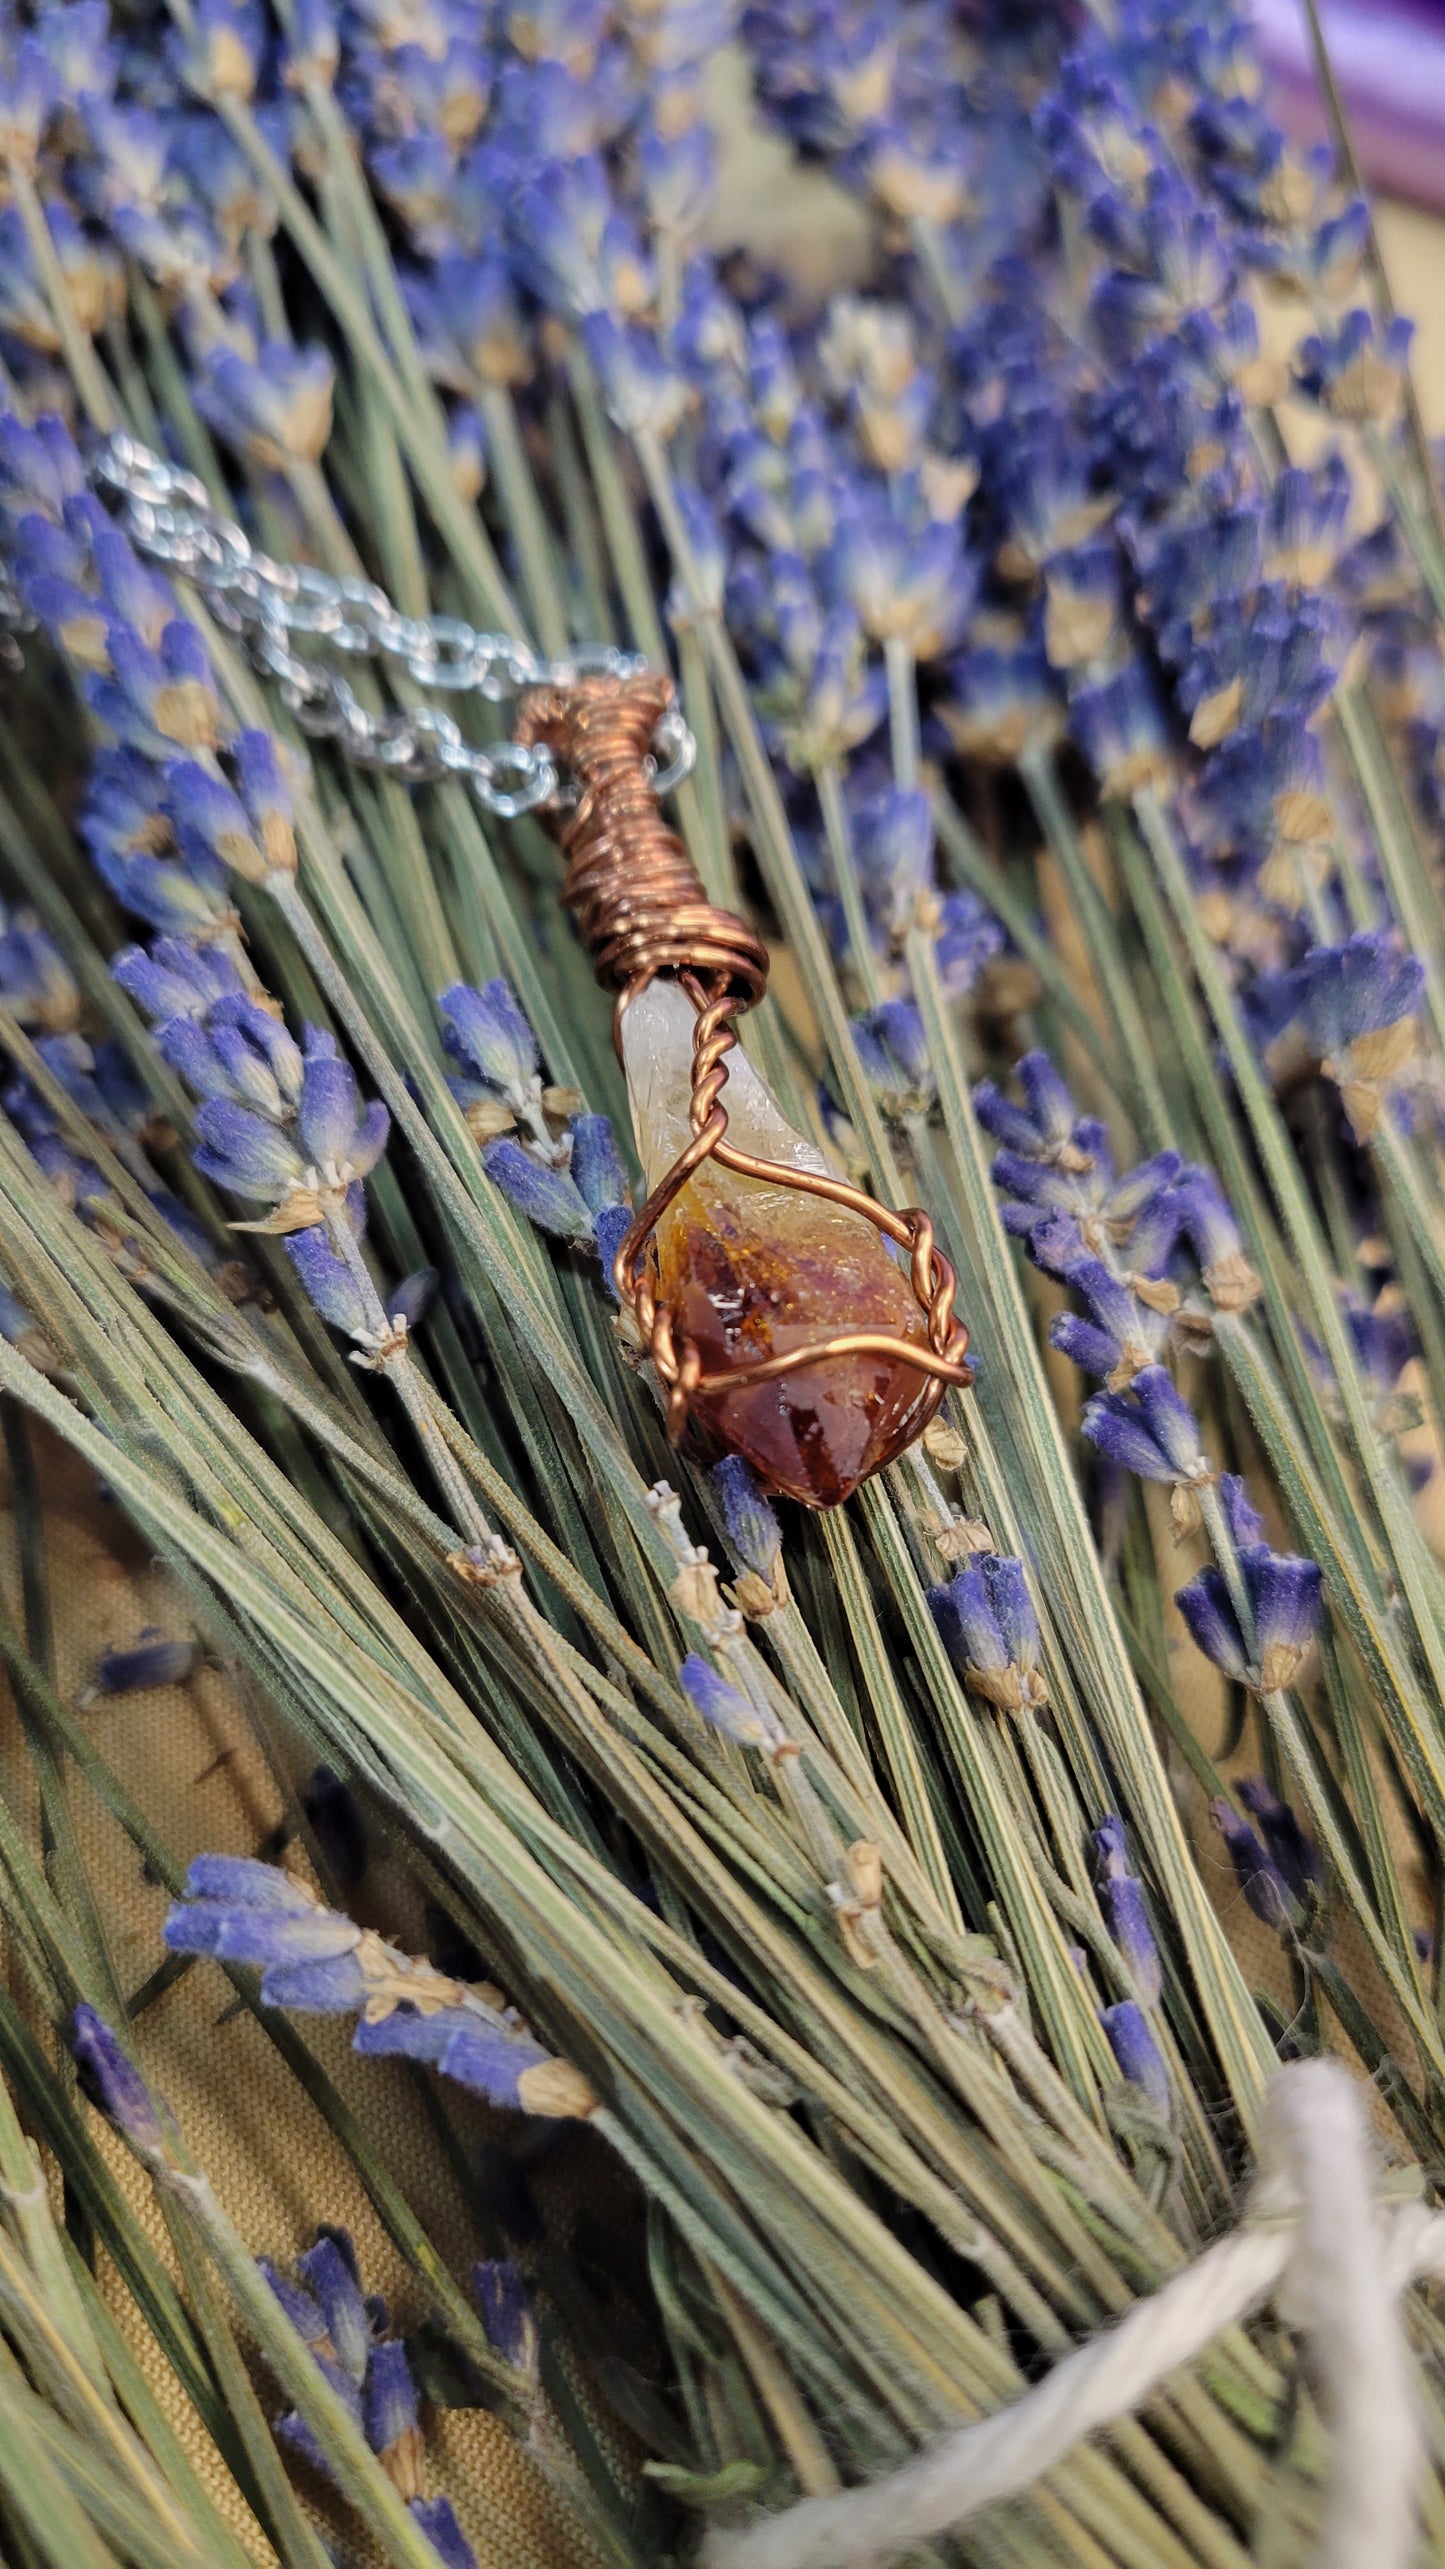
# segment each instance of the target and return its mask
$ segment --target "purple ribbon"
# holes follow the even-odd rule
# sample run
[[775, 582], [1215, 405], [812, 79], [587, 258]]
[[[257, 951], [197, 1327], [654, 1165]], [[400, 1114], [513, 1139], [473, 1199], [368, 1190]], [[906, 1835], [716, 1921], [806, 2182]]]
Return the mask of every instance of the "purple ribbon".
[[[1445, 7], [1440, 0], [1321, 0], [1323, 26], [1363, 173], [1380, 190], [1445, 210]], [[1326, 129], [1300, 0], [1252, 0], [1261, 53], [1271, 81], [1271, 104], [1290, 133], [1298, 140], [1317, 140]]]

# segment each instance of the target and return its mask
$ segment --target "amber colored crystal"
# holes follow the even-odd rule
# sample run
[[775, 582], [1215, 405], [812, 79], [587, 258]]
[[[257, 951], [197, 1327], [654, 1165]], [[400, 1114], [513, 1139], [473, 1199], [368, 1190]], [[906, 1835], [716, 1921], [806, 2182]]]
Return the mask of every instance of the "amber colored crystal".
[[[696, 1343], [705, 1375], [733, 1372], [846, 1331], [877, 1331], [922, 1344], [925, 1327], [905, 1269], [867, 1218], [809, 1193], [749, 1179], [708, 1160], [660, 1221], [656, 1242], [659, 1297], [672, 1311], [675, 1337]], [[717, 1441], [744, 1455], [770, 1486], [815, 1508], [837, 1505], [882, 1461], [923, 1388], [919, 1371], [904, 1358], [883, 1352], [826, 1356], [776, 1380], [697, 1394], [692, 1414]], [[624, 1048], [639, 1148], [649, 1184], [656, 1184], [686, 1140], [693, 1010], [677, 985], [657, 983], [629, 1008], [624, 1019]], [[729, 1139], [751, 1154], [824, 1173], [822, 1157], [787, 1122], [753, 1066], [740, 1051], [729, 1058]]]

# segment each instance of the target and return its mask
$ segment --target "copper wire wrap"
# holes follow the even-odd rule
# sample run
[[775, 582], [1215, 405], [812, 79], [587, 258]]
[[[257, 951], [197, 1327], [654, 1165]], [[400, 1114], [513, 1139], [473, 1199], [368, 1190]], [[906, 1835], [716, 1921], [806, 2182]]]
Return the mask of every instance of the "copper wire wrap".
[[[734, 1018], [760, 1000], [767, 986], [768, 958], [761, 940], [736, 915], [711, 903], [679, 837], [663, 820], [652, 785], [651, 742], [675, 694], [670, 678], [648, 672], [638, 678], [588, 677], [571, 686], [535, 689], [521, 700], [515, 735], [521, 745], [546, 745], [571, 782], [574, 797], [551, 822], [568, 864], [561, 898], [574, 909], [600, 985], [617, 994], [617, 1035], [627, 1004], [661, 972], [679, 977], [697, 1009], [689, 1119], [693, 1138], [640, 1209], [616, 1253], [614, 1276], [667, 1393], [669, 1433], [680, 1438], [693, 1399], [776, 1379], [831, 1358], [884, 1353], [919, 1372], [919, 1392], [877, 1469], [906, 1449], [938, 1409], [947, 1388], [971, 1381], [967, 1328], [954, 1314], [956, 1271], [936, 1245], [931, 1218], [918, 1207], [895, 1213], [844, 1180], [754, 1158], [727, 1143], [727, 1057], [737, 1042]], [[709, 1158], [747, 1178], [815, 1195], [861, 1215], [908, 1254], [911, 1288], [927, 1325], [924, 1343], [875, 1330], [839, 1333], [745, 1367], [706, 1375], [695, 1343], [675, 1334], [671, 1310], [657, 1301], [650, 1245], [661, 1217], [702, 1163]]]

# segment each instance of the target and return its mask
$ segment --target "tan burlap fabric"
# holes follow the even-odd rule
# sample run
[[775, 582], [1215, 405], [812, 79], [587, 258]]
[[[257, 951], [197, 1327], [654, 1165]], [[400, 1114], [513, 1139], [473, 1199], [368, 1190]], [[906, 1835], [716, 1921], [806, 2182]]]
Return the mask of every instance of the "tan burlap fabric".
[[[425, 2307], [341, 2146], [251, 2013], [231, 2008], [231, 1987], [213, 1964], [192, 1968], [145, 2011], [135, 2028], [142, 2061], [251, 2248], [284, 2264], [312, 2241], [318, 2222], [343, 2223], [353, 2232], [366, 2288], [384, 2294], [399, 2325], [420, 2321]], [[184, 1861], [201, 1850], [252, 1853], [282, 1816], [284, 1801], [236, 1695], [220, 1675], [205, 1666], [186, 1686], [97, 1700], [82, 1712], [95, 1740], [168, 1848]], [[188, 1631], [184, 1600], [74, 1455], [38, 1437], [59, 1691], [70, 1705], [85, 1696], [100, 1652], [155, 1625], [170, 1636]], [[429, 2488], [451, 2494], [484, 2569], [586, 2569], [593, 2553], [508, 2430], [482, 2409], [428, 2411]], [[310, 2016], [303, 2028], [313, 2050], [404, 2191], [452, 2272], [465, 2280], [472, 2260], [488, 2251], [462, 2175], [439, 2141], [404, 2066], [355, 2058], [345, 2023]], [[81, 1778], [70, 1778], [80, 1843], [121, 1988], [132, 1995], [158, 1967], [167, 1895], [147, 1880], [137, 1851]], [[175, 2424], [183, 2430], [212, 2493], [261, 2563], [274, 2556], [137, 2317], [118, 2276], [106, 2274], [107, 2290]], [[618, 2209], [597, 2144], [570, 2136], [530, 2179], [551, 2238], [562, 2246], [591, 2202]], [[0, 1699], [0, 1791], [39, 1843], [35, 1779], [7, 1696]], [[171, 2263], [164, 2223], [146, 2178], [97, 2116], [91, 2122], [149, 2237]], [[457, 2090], [446, 2101], [463, 2153], [503, 2123]], [[9, 1508], [0, 1515], [0, 1573], [12, 1618], [20, 1595]], [[385, 1849], [368, 1905], [387, 1900]], [[8, 1976], [18, 1996], [25, 1984], [12, 1959]], [[348, 2559], [366, 2556], [348, 2527]], [[282, 2404], [262, 2381], [268, 2412]]]

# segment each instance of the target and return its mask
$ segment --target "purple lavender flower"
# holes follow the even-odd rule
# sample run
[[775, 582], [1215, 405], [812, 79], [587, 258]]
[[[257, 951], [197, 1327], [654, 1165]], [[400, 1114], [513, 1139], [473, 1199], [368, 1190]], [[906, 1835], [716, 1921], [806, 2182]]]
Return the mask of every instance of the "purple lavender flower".
[[0, 912], [0, 995], [22, 1024], [54, 1032], [68, 1032], [75, 1027], [80, 1011], [79, 988], [58, 947], [29, 910], [14, 911], [6, 922]]
[[887, 1112], [900, 1117], [924, 1112], [937, 1087], [920, 1014], [912, 1000], [896, 999], [882, 1002], [853, 1020], [854, 1041], [863, 1075]]
[[999, 1708], [1015, 1714], [1037, 1709], [1047, 1702], [1046, 1684], [1040, 1666], [1040, 1634], [1024, 1564], [1016, 1558], [985, 1553], [972, 1555], [948, 1583], [929, 1588], [928, 1601], [944, 1645], [968, 1688]]
[[1284, 1690], [1296, 1682], [1318, 1626], [1322, 1601], [1322, 1577], [1317, 1564], [1298, 1556], [1279, 1555], [1260, 1542], [1240, 1551], [1240, 1568], [1254, 1623], [1253, 1646], [1242, 1631], [1222, 1570], [1210, 1565], [1175, 1596], [1198, 1647], [1236, 1682], [1266, 1693]]
[[1197, 1260], [1206, 1289], [1219, 1310], [1237, 1312], [1249, 1308], [1261, 1290], [1260, 1278], [1246, 1254], [1241, 1230], [1213, 1172], [1197, 1165], [1183, 1170], [1171, 1193], [1178, 1234], [1188, 1240]]
[[1175, 754], [1169, 723], [1154, 682], [1141, 660], [1133, 659], [1114, 675], [1078, 689], [1071, 703], [1070, 728], [1106, 796], [1129, 797], [1147, 787], [1166, 791], [1173, 777]]
[[96, 1663], [94, 1683], [101, 1694], [112, 1695], [182, 1684], [193, 1674], [203, 1654], [196, 1639], [166, 1639], [149, 1627], [129, 1649], [108, 1648]]
[[1144, 1478], [1181, 1487], [1200, 1479], [1206, 1470], [1196, 1420], [1165, 1370], [1157, 1364], [1138, 1374], [1129, 1390], [1100, 1393], [1084, 1405], [1082, 1432], [1103, 1455]]
[[437, 2554], [443, 2569], [478, 2569], [477, 2556], [463, 2533], [450, 2498], [441, 2495], [431, 2498], [417, 2498], [410, 2501], [410, 2511]]
[[385, 1303], [388, 1317], [394, 1325], [405, 1324], [409, 1331], [419, 1327], [434, 1303], [440, 1283], [439, 1269], [429, 1265], [418, 1268], [387, 1289]]
[[744, 1569], [766, 1582], [772, 1582], [781, 1551], [782, 1530], [775, 1512], [751, 1467], [741, 1456], [726, 1456], [710, 1470], [709, 1479], [720, 1506], [729, 1547]]
[[1002, 925], [975, 895], [964, 890], [943, 894], [940, 904], [940, 924], [935, 946], [935, 964], [944, 998], [955, 1000], [968, 996], [976, 987], [987, 965], [1004, 952], [1007, 941]]
[[1101, 2010], [1100, 2019], [1121, 2074], [1130, 2084], [1139, 2088], [1160, 2120], [1168, 2123], [1171, 2112], [1171, 2091], [1167, 2067], [1143, 2011], [1135, 2002], [1126, 2000]]
[[472, 2285], [489, 2342], [508, 2364], [530, 2374], [536, 2370], [538, 2350], [537, 2323], [528, 2287], [515, 2261], [508, 2257], [477, 2262], [472, 2271]]
[[1123, 1824], [1116, 1814], [1107, 1814], [1090, 1838], [1096, 1886], [1110, 1933], [1128, 1965], [1142, 2005], [1157, 2005], [1162, 1986], [1160, 1960], [1139, 1881], [1130, 1873]]
[[609, 1291], [616, 1295], [615, 1261], [633, 1220], [630, 1187], [609, 1117], [582, 1113], [571, 1120], [564, 1147], [570, 1148], [570, 1175], [593, 1219], [593, 1241]]
[[1225, 1798], [1217, 1797], [1211, 1804], [1211, 1816], [1226, 1844], [1240, 1889], [1249, 1908], [1261, 1921], [1282, 1933], [1293, 1930], [1300, 1922], [1300, 1907], [1281, 1868], [1254, 1831]]
[[595, 1218], [571, 1174], [559, 1167], [543, 1165], [516, 1141], [505, 1137], [484, 1144], [481, 1156], [488, 1173], [518, 1210], [537, 1226], [566, 1241], [578, 1244], [594, 1240]]
[[551, 2056], [522, 2031], [496, 2020], [490, 2007], [469, 2003], [466, 1989], [396, 1951], [322, 1903], [300, 1880], [254, 1860], [211, 1855], [194, 1860], [187, 1877], [187, 1899], [170, 1910], [163, 1932], [169, 1948], [263, 1968], [262, 2002], [296, 2010], [361, 2014], [352, 2048], [366, 2055], [398, 2055], [424, 2061], [499, 2103], [540, 2115], [579, 2117], [591, 2113], [597, 2100], [588, 2083], [570, 2063]]
[[327, 2339], [326, 2319], [314, 2297], [282, 2272], [269, 2258], [261, 2257], [256, 2261], [260, 2271], [293, 2328], [313, 2353], [322, 2349]]
[[278, 1125], [289, 1120], [297, 1108], [304, 1086], [303, 1053], [275, 1016], [246, 994], [235, 992], [214, 1001], [203, 1016], [193, 1012], [182, 1013], [157, 1028], [157, 1047], [198, 1098], [226, 1099], [256, 1111]]
[[199, 1108], [195, 1123], [200, 1145], [193, 1154], [197, 1168], [214, 1182], [241, 1197], [279, 1206], [302, 1191], [308, 1172], [305, 1160], [288, 1133], [259, 1115], [224, 1099], [208, 1101]]
[[[1023, 1106], [1003, 1097], [991, 1081], [979, 1083], [974, 1092], [974, 1108], [986, 1131], [1019, 1158], [1065, 1167], [1080, 1163], [1079, 1174], [1092, 1174], [1097, 1162], [1094, 1148], [1080, 1143], [1078, 1114], [1072, 1096], [1047, 1053], [1035, 1050], [1019, 1059], [1015, 1074], [1024, 1093]], [[1102, 1127], [1089, 1125], [1090, 1146], [1096, 1136], [1102, 1141]]]
[[372, 2316], [361, 2290], [355, 2248], [347, 2232], [321, 2231], [312, 2247], [297, 2259], [299, 2274], [322, 2314], [330, 2352], [349, 2379], [359, 2386], [365, 2379], [373, 2346]]
[[252, 358], [225, 344], [204, 352], [192, 376], [193, 397], [200, 414], [223, 441], [256, 464], [281, 472], [289, 465], [317, 463], [325, 448], [331, 431], [334, 370], [329, 354], [319, 346], [297, 348], [284, 341], [260, 344]]
[[1050, 1326], [1051, 1342], [1083, 1370], [1104, 1376], [1111, 1390], [1124, 1389], [1145, 1370], [1158, 1365], [1168, 1343], [1178, 1292], [1141, 1294], [1086, 1249], [1073, 1218], [1057, 1213], [1036, 1224], [1028, 1235], [1029, 1255], [1047, 1272], [1067, 1282], [1086, 1304], [1088, 1319], [1072, 1313], [1058, 1315]]
[[152, 2092], [111, 2029], [93, 2007], [83, 2003], [75, 2008], [72, 2020], [72, 2048], [79, 2067], [88, 2080], [103, 2110], [141, 2157], [153, 2164], [171, 2160], [175, 2129], [167, 2108]]
[[266, 871], [260, 851], [252, 835], [249, 816], [239, 796], [218, 776], [194, 760], [170, 760], [162, 770], [167, 806], [183, 857], [202, 850], [249, 881], [263, 882]]
[[1419, 1005], [1424, 983], [1423, 967], [1415, 956], [1401, 952], [1392, 937], [1382, 931], [1359, 931], [1338, 947], [1313, 946], [1295, 971], [1292, 986], [1295, 1010], [1315, 1051], [1323, 1062], [1343, 1062], [1355, 1042], [1390, 1028], [1413, 1015]]
[[297, 1116], [299, 1137], [324, 1186], [345, 1187], [352, 1179], [367, 1176], [385, 1150], [390, 1120], [384, 1107], [376, 1100], [363, 1110], [354, 1071], [340, 1056], [332, 1038], [310, 1025], [304, 1029], [304, 1060]]
[[111, 971], [136, 1004], [163, 1026], [175, 1017], [202, 1017], [215, 1001], [240, 993], [237, 967], [218, 945], [189, 945], [178, 938], [157, 938], [148, 953], [139, 945], [125, 945], [111, 963]]
[[330, 1326], [358, 1341], [367, 1336], [373, 1323], [370, 1304], [350, 1266], [334, 1252], [323, 1226], [310, 1226], [291, 1233], [284, 1241], [285, 1251], [298, 1276], [308, 1300]]
[[[328, 2456], [308, 2421], [295, 2409], [283, 2413], [274, 2421], [274, 2430], [277, 2436], [324, 2478], [333, 2479], [334, 2475]], [[313, 2360], [333, 2391], [349, 2412], [358, 2428], [363, 2425], [361, 2393], [352, 2378], [325, 2352], [312, 2349]]]
[[1241, 1777], [1236, 1790], [1260, 1828], [1269, 1852], [1300, 1905], [1307, 1906], [1319, 1886], [1322, 1870], [1318, 1849], [1307, 1835], [1293, 1807], [1280, 1799], [1263, 1776]]
[[440, 994], [438, 1004], [445, 1022], [448, 1049], [469, 1064], [476, 1074], [519, 1112], [540, 1072], [540, 1054], [536, 1038], [505, 980], [495, 979], [479, 989], [456, 983]]
[[388, 2473], [407, 2499], [419, 2494], [422, 2449], [418, 2398], [404, 2346], [397, 2340], [386, 2340], [373, 2348], [367, 2370], [363, 2396], [364, 2427], [368, 2442], [386, 2466]]
[[1334, 329], [1306, 338], [1296, 351], [1294, 368], [1296, 384], [1334, 417], [1356, 423], [1384, 421], [1398, 411], [1413, 328], [1410, 321], [1395, 317], [1380, 330], [1366, 309], [1349, 311]]
[[352, 1921], [309, 1900], [301, 1905], [298, 1886], [298, 1905], [284, 1909], [193, 1899], [174, 1907], [165, 1921], [164, 1938], [171, 1950], [209, 1956], [266, 1970], [299, 1962], [328, 1961], [356, 1953], [362, 1934]]
[[695, 1653], [686, 1658], [677, 1672], [684, 1691], [702, 1718], [725, 1737], [747, 1746], [767, 1746], [774, 1732], [757, 1706], [719, 1673], [708, 1660]]

